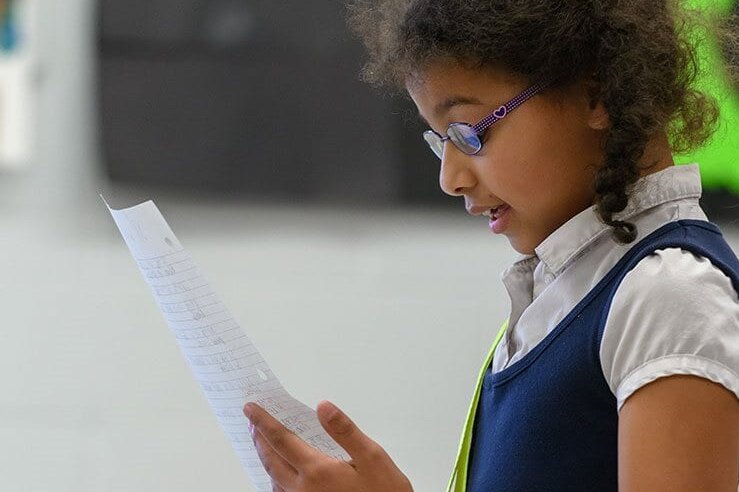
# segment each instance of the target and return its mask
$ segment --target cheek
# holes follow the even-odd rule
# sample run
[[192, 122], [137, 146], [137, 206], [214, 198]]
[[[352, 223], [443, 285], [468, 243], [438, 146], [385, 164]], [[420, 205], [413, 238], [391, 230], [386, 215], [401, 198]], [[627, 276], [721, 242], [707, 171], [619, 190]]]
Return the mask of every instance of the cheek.
[[532, 106], [530, 111], [524, 110], [493, 134], [486, 144], [488, 152], [481, 160], [477, 168], [480, 177], [491, 194], [519, 208], [522, 213], [535, 215], [540, 213], [549, 214], [562, 207], [572, 209], [572, 202], [583, 203], [592, 183], [592, 165], [597, 162], [594, 140], [596, 135], [579, 126], [573, 115], [546, 106], [538, 108]]
[[549, 115], [532, 124], [522, 133], [526, 138], [519, 138], [519, 142], [511, 151], [511, 159], [518, 169], [521, 184], [528, 183], [531, 189], [550, 196], [556, 195], [565, 190], [572, 192], [589, 187], [598, 157], [599, 140], [596, 134], [573, 123], [568, 124], [558, 115]]
[[568, 149], [557, 144], [543, 144], [531, 138], [527, 144], [509, 148], [496, 152], [495, 157], [480, 164], [479, 175], [489, 193], [514, 207], [522, 220], [531, 223], [539, 223], [560, 220], [561, 216], [577, 212], [588, 200], [588, 190], [591, 182], [589, 176], [580, 169], [581, 163], [574, 161]]

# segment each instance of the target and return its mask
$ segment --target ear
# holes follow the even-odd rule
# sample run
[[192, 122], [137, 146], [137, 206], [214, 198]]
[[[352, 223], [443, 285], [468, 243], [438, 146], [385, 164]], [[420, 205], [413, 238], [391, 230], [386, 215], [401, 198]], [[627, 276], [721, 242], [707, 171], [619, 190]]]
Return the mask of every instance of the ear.
[[587, 115], [586, 117], [588, 126], [595, 130], [606, 130], [610, 125], [610, 121], [608, 113], [604, 105], [599, 96], [599, 88], [595, 80], [588, 80], [585, 84], [587, 99]]

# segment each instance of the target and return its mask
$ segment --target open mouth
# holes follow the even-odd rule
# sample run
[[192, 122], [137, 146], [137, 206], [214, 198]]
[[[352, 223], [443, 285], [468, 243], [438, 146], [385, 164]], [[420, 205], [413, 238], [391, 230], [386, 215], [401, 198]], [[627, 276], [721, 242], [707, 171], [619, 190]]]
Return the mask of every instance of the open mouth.
[[501, 215], [508, 209], [510, 208], [506, 203], [497, 207], [492, 208], [481, 215], [483, 215], [493, 220], [497, 219]]

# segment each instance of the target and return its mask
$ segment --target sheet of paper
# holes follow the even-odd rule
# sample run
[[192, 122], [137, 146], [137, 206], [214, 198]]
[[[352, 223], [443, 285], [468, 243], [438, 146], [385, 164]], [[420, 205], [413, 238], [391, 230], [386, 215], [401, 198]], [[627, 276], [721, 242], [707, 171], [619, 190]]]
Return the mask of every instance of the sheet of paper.
[[153, 202], [149, 201], [130, 208], [118, 210], [109, 209], [144, 278], [150, 287], [162, 313], [221, 426], [246, 469], [257, 491], [272, 491], [271, 482], [259, 460], [247, 428], [247, 420], [241, 411], [247, 401], [257, 402], [301, 438], [326, 454], [342, 459], [348, 459], [347, 455], [325, 432], [318, 421], [315, 411], [288, 394], [250, 339], [233, 318], [202, 275], [188, 253], [182, 246]]

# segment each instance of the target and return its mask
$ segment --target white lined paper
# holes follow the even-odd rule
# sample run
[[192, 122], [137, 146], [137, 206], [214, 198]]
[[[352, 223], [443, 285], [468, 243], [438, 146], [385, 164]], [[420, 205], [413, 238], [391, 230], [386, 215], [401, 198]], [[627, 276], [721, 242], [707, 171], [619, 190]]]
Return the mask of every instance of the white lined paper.
[[287, 393], [262, 356], [202, 275], [189, 254], [182, 246], [154, 203], [149, 201], [125, 209], [115, 210], [106, 204], [180, 348], [222, 428], [240, 459], [257, 491], [272, 491], [271, 481], [260, 462], [248, 431], [247, 420], [241, 411], [247, 401], [255, 401], [302, 439], [326, 454], [341, 459], [348, 459], [348, 455], [325, 432], [318, 421], [315, 411]]

